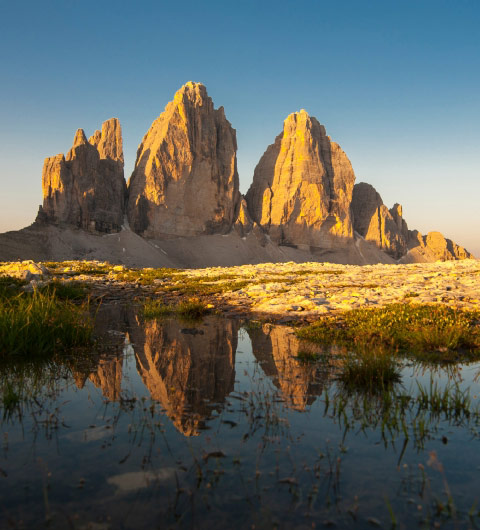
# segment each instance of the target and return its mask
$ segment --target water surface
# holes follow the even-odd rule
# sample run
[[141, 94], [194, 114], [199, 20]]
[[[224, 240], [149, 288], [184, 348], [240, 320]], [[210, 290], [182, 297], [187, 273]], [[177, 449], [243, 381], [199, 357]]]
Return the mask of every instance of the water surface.
[[[31, 367], [10, 365], [3, 369], [2, 386], [9, 384], [24, 396], [22, 403], [3, 408], [0, 468], [0, 526], [7, 528], [221, 528], [310, 528], [314, 527], [367, 528], [374, 526], [405, 528], [419, 527], [468, 528], [478, 522], [480, 447], [477, 402], [479, 364], [441, 368], [404, 362], [401, 382], [388, 396], [346, 392], [336, 380], [339, 362], [322, 357], [316, 362], [303, 362], [297, 355], [309, 347], [299, 342], [288, 327], [267, 325], [243, 328], [238, 321], [208, 318], [199, 323], [165, 320], [144, 322], [133, 309], [110, 305], [99, 312], [97, 326], [102, 346], [85, 357]], [[462, 406], [457, 411], [416, 402], [420, 384], [429, 397], [447, 388]]]

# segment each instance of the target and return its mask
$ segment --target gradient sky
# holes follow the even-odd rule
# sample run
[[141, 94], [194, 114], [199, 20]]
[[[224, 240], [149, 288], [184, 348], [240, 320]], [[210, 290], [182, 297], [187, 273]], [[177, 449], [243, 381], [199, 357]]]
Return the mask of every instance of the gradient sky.
[[329, 135], [342, 146], [352, 163], [358, 180], [373, 184], [388, 207], [400, 201], [409, 227], [425, 233], [437, 229], [480, 257], [480, 1], [474, 0], [290, 1], [130, 1], [0, 1], [0, 231], [18, 229], [33, 221], [42, 198], [41, 175], [44, 158], [70, 149], [76, 128], [84, 128], [88, 136], [108, 118], [119, 117], [122, 126], [127, 180], [133, 168], [137, 146], [150, 125], [181, 85], [190, 80], [204, 83], [216, 107], [222, 105], [237, 134], [241, 192], [247, 192], [255, 166], [268, 145], [273, 142], [288, 114], [303, 108], [325, 125]]

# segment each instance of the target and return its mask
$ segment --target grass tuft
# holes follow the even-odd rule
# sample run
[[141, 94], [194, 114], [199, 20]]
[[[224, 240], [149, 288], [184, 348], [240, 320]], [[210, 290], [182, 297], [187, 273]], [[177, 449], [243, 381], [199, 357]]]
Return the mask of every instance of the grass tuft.
[[54, 353], [65, 349], [90, 344], [93, 330], [93, 325], [85, 307], [76, 306], [72, 302], [60, 300], [53, 291], [44, 293], [37, 290], [32, 293], [22, 293], [17, 296], [0, 300], [0, 357], [7, 357], [12, 355], [33, 356], [40, 356]]
[[180, 302], [177, 306], [166, 304], [159, 300], [148, 300], [144, 302], [143, 309], [143, 316], [148, 319], [167, 317], [175, 314], [185, 319], [195, 320], [201, 318], [208, 310], [208, 305], [196, 298], [194, 298]]
[[63, 282], [55, 280], [40, 288], [40, 292], [41, 292], [47, 295], [55, 295], [57, 299], [66, 300], [80, 300], [86, 297], [87, 293], [88, 293], [86, 284], [77, 282]]
[[198, 299], [195, 298], [181, 302], [176, 308], [176, 313], [180, 316], [184, 318], [193, 319], [198, 319], [202, 317], [207, 311], [207, 305], [203, 302]]
[[336, 343], [359, 347], [367, 345], [376, 346], [389, 346], [407, 352], [411, 352], [420, 357], [424, 354], [427, 360], [435, 360], [448, 361], [477, 358], [480, 354], [480, 339], [479, 312], [456, 310], [445, 306], [424, 304], [405, 304], [397, 303], [374, 309], [358, 309], [346, 312], [339, 316], [327, 316], [312, 324], [296, 331], [298, 337], [313, 342], [327, 344]]
[[175, 307], [171, 305], [164, 304], [161, 300], [154, 300], [150, 299], [144, 302], [142, 311], [144, 317], [148, 319], [152, 319], [159, 318], [172, 315], [175, 311]]
[[393, 354], [386, 349], [380, 348], [369, 348], [360, 353], [350, 353], [344, 358], [338, 378], [347, 390], [352, 391], [366, 391], [373, 394], [390, 389], [392, 385], [400, 381], [400, 368], [397, 360]]

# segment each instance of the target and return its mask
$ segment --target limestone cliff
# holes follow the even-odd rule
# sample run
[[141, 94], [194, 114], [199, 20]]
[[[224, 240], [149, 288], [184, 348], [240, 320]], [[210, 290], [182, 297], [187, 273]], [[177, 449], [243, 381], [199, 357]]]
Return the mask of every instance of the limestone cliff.
[[351, 164], [343, 150], [326, 135], [325, 128], [314, 118], [309, 116], [305, 110], [287, 116], [285, 121], [283, 131], [267, 149], [255, 169], [252, 184], [246, 196], [248, 207], [253, 219], [268, 232], [273, 241], [282, 244], [327, 248], [340, 245], [353, 237], [352, 220], [350, 206], [355, 177]]
[[228, 232], [234, 223], [240, 199], [236, 155], [237, 144], [235, 131], [225, 117], [223, 106], [216, 110], [203, 84], [190, 82], [180, 89], [161, 115], [155, 120], [139, 146], [135, 167], [129, 182], [128, 218], [133, 230], [146, 237], [183, 236]]
[[396, 259], [398, 259], [406, 253], [408, 249], [408, 227], [402, 216], [402, 206], [396, 203], [390, 211], [384, 204], [381, 197], [372, 185], [365, 183], [359, 183], [354, 186], [352, 202], [352, 209], [354, 220], [354, 230], [368, 241], [373, 241], [380, 248]]
[[77, 130], [72, 147], [66, 156], [61, 154], [45, 159], [42, 176], [43, 203], [36, 221], [65, 225], [72, 225], [79, 228], [103, 232], [119, 231], [123, 222], [126, 186], [123, 171], [123, 154], [121, 128], [118, 119], [112, 118], [102, 124], [102, 131], [96, 131], [88, 141], [82, 129]]
[[449, 261], [447, 260], [467, 259], [473, 257], [469, 252], [438, 232], [430, 232], [425, 237], [416, 230], [409, 230], [406, 222], [403, 218], [401, 205], [395, 204], [390, 210], [384, 205], [381, 197], [372, 185], [365, 183], [359, 183], [354, 186], [352, 205], [355, 231], [367, 240], [374, 242], [377, 246], [396, 259], [405, 263], [412, 262]]
[[451, 240], [445, 237], [439, 232], [430, 232], [423, 237], [417, 230], [409, 231], [409, 252], [400, 260], [404, 263], [421, 262], [446, 261], [467, 259], [475, 257], [471, 253]]

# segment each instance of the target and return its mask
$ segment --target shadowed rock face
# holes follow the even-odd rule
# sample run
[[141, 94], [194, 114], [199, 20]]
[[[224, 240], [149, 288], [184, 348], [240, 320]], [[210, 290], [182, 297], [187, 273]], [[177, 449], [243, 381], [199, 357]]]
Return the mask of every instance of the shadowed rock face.
[[326, 381], [329, 376], [325, 373], [323, 379], [318, 372], [318, 365], [314, 363], [303, 363], [297, 359], [302, 347], [301, 343], [290, 329], [283, 326], [272, 326], [265, 325], [262, 330], [252, 330], [248, 332], [252, 343], [252, 351], [267, 376], [272, 378], [273, 382], [281, 391], [287, 405], [296, 410], [304, 410], [306, 406], [314, 402], [315, 398], [323, 392], [322, 380]]
[[223, 106], [216, 110], [203, 84], [189, 82], [181, 88], [146, 134], [138, 148], [136, 164], [129, 182], [128, 216], [131, 228], [138, 233], [147, 237], [186, 236], [229, 232], [235, 220], [240, 199], [236, 157], [237, 144], [235, 131], [225, 117]]
[[354, 186], [352, 202], [352, 210], [354, 218], [354, 230], [368, 241], [373, 241], [380, 248], [396, 259], [398, 259], [406, 253], [408, 249], [408, 227], [402, 216], [402, 206], [396, 203], [390, 211], [383, 203], [382, 199], [373, 186], [365, 183], [359, 183]]
[[187, 436], [198, 435], [203, 422], [207, 418], [218, 403], [222, 403], [234, 387], [235, 367], [235, 355], [237, 344], [237, 326], [234, 322], [222, 321], [209, 322], [206, 320], [192, 328], [177, 321], [151, 321], [131, 327], [131, 338], [135, 352], [138, 371], [152, 398], [160, 402], [178, 430]]
[[353, 231], [350, 207], [355, 177], [351, 164], [343, 150], [326, 135], [325, 129], [317, 120], [302, 111], [289, 115], [285, 121], [283, 131], [267, 149], [255, 169], [253, 182], [246, 196], [248, 207], [253, 219], [267, 231], [276, 243], [328, 248], [339, 245], [353, 237]]
[[96, 131], [88, 141], [83, 130], [79, 129], [76, 133], [73, 145], [66, 157], [62, 154], [45, 159], [42, 176], [43, 203], [36, 221], [58, 224], [72, 225], [79, 228], [103, 232], [120, 231], [123, 222], [126, 187], [123, 170], [123, 154], [121, 128], [118, 119], [112, 118], [102, 124], [102, 131]]

